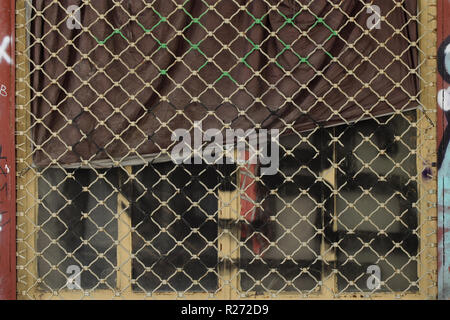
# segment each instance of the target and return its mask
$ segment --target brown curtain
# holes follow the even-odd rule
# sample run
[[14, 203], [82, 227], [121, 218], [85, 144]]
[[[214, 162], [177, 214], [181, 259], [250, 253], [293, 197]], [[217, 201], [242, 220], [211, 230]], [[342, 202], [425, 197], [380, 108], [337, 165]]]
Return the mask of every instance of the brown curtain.
[[[202, 121], [203, 129], [224, 127], [227, 123], [233, 128], [277, 128], [288, 134], [288, 125], [299, 131], [310, 130], [318, 126], [331, 126], [417, 107], [411, 97], [418, 93], [418, 79], [409, 69], [417, 69], [418, 49], [410, 43], [417, 40], [417, 25], [411, 18], [417, 11], [416, 0], [405, 0], [398, 8], [393, 0], [364, 1], [381, 7], [381, 15], [386, 17], [378, 29], [368, 30], [367, 21], [371, 15], [360, 0], [330, 1], [322, 0], [214, 1], [189, 0], [181, 10], [173, 2], [181, 4], [185, 1], [122, 1], [115, 8], [112, 1], [95, 0], [84, 6], [83, 1], [68, 0], [55, 3], [51, 0], [33, 1], [30, 39], [31, 47], [33, 137], [36, 148], [33, 162], [38, 166], [48, 165], [53, 159], [62, 165], [75, 165], [84, 160], [94, 161], [131, 158], [140, 155], [159, 154], [172, 146], [171, 131], [180, 128], [191, 128], [194, 121]], [[65, 9], [72, 5], [80, 6], [82, 29], [68, 29]], [[216, 6], [209, 10], [205, 3]], [[242, 11], [237, 3], [248, 8]]]

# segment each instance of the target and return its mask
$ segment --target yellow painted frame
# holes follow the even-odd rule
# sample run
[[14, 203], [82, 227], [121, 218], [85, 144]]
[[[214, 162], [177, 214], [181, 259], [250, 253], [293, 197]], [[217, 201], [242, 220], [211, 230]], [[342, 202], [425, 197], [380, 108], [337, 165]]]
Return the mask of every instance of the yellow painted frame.
[[[437, 192], [436, 168], [431, 165], [436, 162], [436, 55], [436, 0], [419, 0], [420, 19], [419, 42], [421, 53], [420, 57], [421, 65], [420, 73], [422, 81], [420, 99], [424, 108], [417, 111], [418, 146], [417, 165], [417, 176], [419, 188], [420, 234], [419, 293], [409, 293], [337, 294], [336, 280], [333, 276], [323, 279], [323, 284], [329, 289], [305, 296], [297, 294], [281, 294], [275, 297], [268, 294], [253, 296], [242, 296], [240, 292], [238, 271], [233, 269], [219, 270], [220, 279], [219, 292], [215, 294], [203, 293], [187, 293], [182, 296], [172, 293], [161, 293], [150, 295], [131, 292], [131, 221], [125, 212], [129, 204], [123, 197], [119, 196], [119, 208], [118, 216], [119, 232], [117, 288], [115, 292], [108, 290], [98, 290], [91, 292], [72, 291], [50, 292], [42, 292], [35, 287], [39, 282], [37, 276], [36, 249], [36, 232], [39, 228], [36, 222], [39, 202], [37, 195], [37, 183], [39, 176], [32, 167], [32, 144], [30, 128], [30, 92], [27, 37], [26, 30], [26, 10], [24, 0], [16, 0], [16, 130], [17, 214], [17, 293], [18, 299], [175, 299], [184, 298], [205, 300], [213, 298], [224, 299], [332, 299], [336, 298], [347, 299], [435, 299], [437, 295]], [[218, 242], [220, 250], [219, 259], [228, 260], [235, 260], [239, 258], [239, 235], [219, 228]], [[240, 209], [239, 192], [221, 192], [219, 196], [219, 217], [238, 221]], [[432, 167], [432, 178], [425, 182], [420, 180], [422, 170]], [[332, 255], [325, 259], [333, 260]]]

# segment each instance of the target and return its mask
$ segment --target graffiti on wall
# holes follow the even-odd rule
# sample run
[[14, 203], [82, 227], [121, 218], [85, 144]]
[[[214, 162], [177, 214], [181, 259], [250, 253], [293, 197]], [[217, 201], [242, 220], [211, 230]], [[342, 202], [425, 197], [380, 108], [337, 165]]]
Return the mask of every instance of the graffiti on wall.
[[440, 31], [438, 40], [439, 46], [437, 54], [438, 72], [438, 77], [437, 81], [438, 89], [437, 100], [439, 106], [438, 111], [438, 161], [437, 165], [438, 169], [438, 214], [439, 218], [438, 225], [438, 286], [440, 299], [450, 299], [450, 259], [449, 255], [450, 241], [450, 152], [450, 63], [450, 23], [445, 19], [450, 11], [450, 0], [439, 2], [442, 7], [438, 9], [439, 14], [438, 19]]
[[[10, 222], [10, 218], [11, 214], [9, 208], [9, 201], [11, 200], [9, 194], [8, 175], [10, 174], [10, 170], [8, 166], [8, 158], [3, 151], [2, 141], [0, 141], [0, 247], [4, 241], [3, 233], [8, 233], [6, 230]], [[4, 102], [2, 97], [7, 97], [6, 86], [2, 84], [0, 87], [0, 107], [3, 107]], [[3, 250], [0, 250], [0, 265], [9, 264], [9, 258], [5, 255]], [[3, 286], [3, 276], [0, 272], [0, 286]], [[1, 297], [1, 291], [0, 294]]]
[[15, 299], [16, 293], [15, 254], [16, 250], [15, 245], [15, 169], [14, 163], [15, 159], [14, 136], [14, 93], [14, 82], [13, 78], [14, 72], [14, 34], [12, 26], [14, 25], [14, 11], [11, 7], [14, 2], [6, 0], [0, 0], [0, 23], [2, 27], [0, 29], [0, 300], [5, 299]]
[[[6, 162], [8, 161], [7, 157], [2, 156], [2, 147], [0, 144], [0, 172], [1, 180], [6, 180], [4, 181], [0, 181], [0, 232], [2, 232], [4, 227], [9, 223], [9, 219], [4, 218], [8, 212], [9, 211], [4, 208], [3, 204], [5, 201], [5, 196], [3, 195], [6, 195], [8, 190], [8, 183], [6, 179], [4, 179], [9, 173], [9, 168]], [[0, 261], [1, 259], [1, 252], [0, 254]]]
[[[0, 143], [0, 234], [1, 234], [11, 219], [8, 218], [8, 206], [6, 205], [8, 201], [8, 183], [7, 176], [10, 170], [7, 164], [8, 158], [3, 155], [3, 147]], [[11, 41], [11, 37], [6, 35], [0, 43], [0, 64], [5, 64], [11, 65], [12, 61], [10, 55], [8, 51]], [[8, 96], [7, 92], [7, 88], [5, 84], [0, 84], [0, 98]], [[2, 252], [0, 252], [0, 264], [2, 261]], [[5, 102], [1, 101], [1, 106]], [[2, 237], [0, 237], [0, 242], [2, 241]], [[1, 276], [0, 279], [1, 282]]]

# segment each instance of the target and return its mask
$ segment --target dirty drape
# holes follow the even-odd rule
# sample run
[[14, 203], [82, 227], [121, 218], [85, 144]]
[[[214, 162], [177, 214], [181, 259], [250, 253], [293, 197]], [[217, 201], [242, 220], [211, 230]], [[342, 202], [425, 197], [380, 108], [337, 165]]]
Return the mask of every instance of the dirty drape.
[[[34, 1], [34, 9], [43, 14], [34, 16], [30, 38], [33, 136], [35, 165], [44, 166], [54, 162], [73, 167], [85, 161], [114, 165], [114, 160], [134, 159], [138, 163], [163, 154], [175, 144], [170, 138], [173, 130], [181, 128], [191, 129], [194, 121], [202, 121], [203, 129], [229, 127], [242, 129], [257, 128], [280, 129], [283, 134], [351, 122], [414, 108], [418, 103], [412, 99], [419, 92], [417, 75], [410, 70], [418, 70], [418, 51], [416, 22], [411, 18], [417, 11], [416, 1], [406, 0], [397, 8], [393, 0], [364, 1], [378, 6], [386, 19], [372, 29], [367, 26], [374, 14], [358, 0], [334, 1], [317, 0], [253, 1], [210, 1], [192, 0], [179, 7], [185, 1], [121, 1], [119, 7], [110, 1], [58, 1]], [[66, 9], [73, 4], [80, 7], [80, 29], [68, 15]]]

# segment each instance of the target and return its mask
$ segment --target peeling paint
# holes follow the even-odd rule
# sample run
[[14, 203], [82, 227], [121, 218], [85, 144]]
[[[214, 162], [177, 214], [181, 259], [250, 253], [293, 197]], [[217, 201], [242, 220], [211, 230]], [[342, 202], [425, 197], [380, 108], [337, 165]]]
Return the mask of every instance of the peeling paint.
[[422, 172], [422, 179], [425, 180], [431, 180], [433, 177], [432, 169], [430, 167], [426, 167]]
[[14, 91], [14, 37], [13, 33], [14, 17], [14, 10], [11, 9], [15, 1], [7, 0], [0, 0], [0, 47], [0, 300], [16, 298], [16, 265], [15, 254], [16, 250], [15, 241], [15, 181], [14, 156], [15, 152], [14, 139], [14, 94], [7, 94]]

